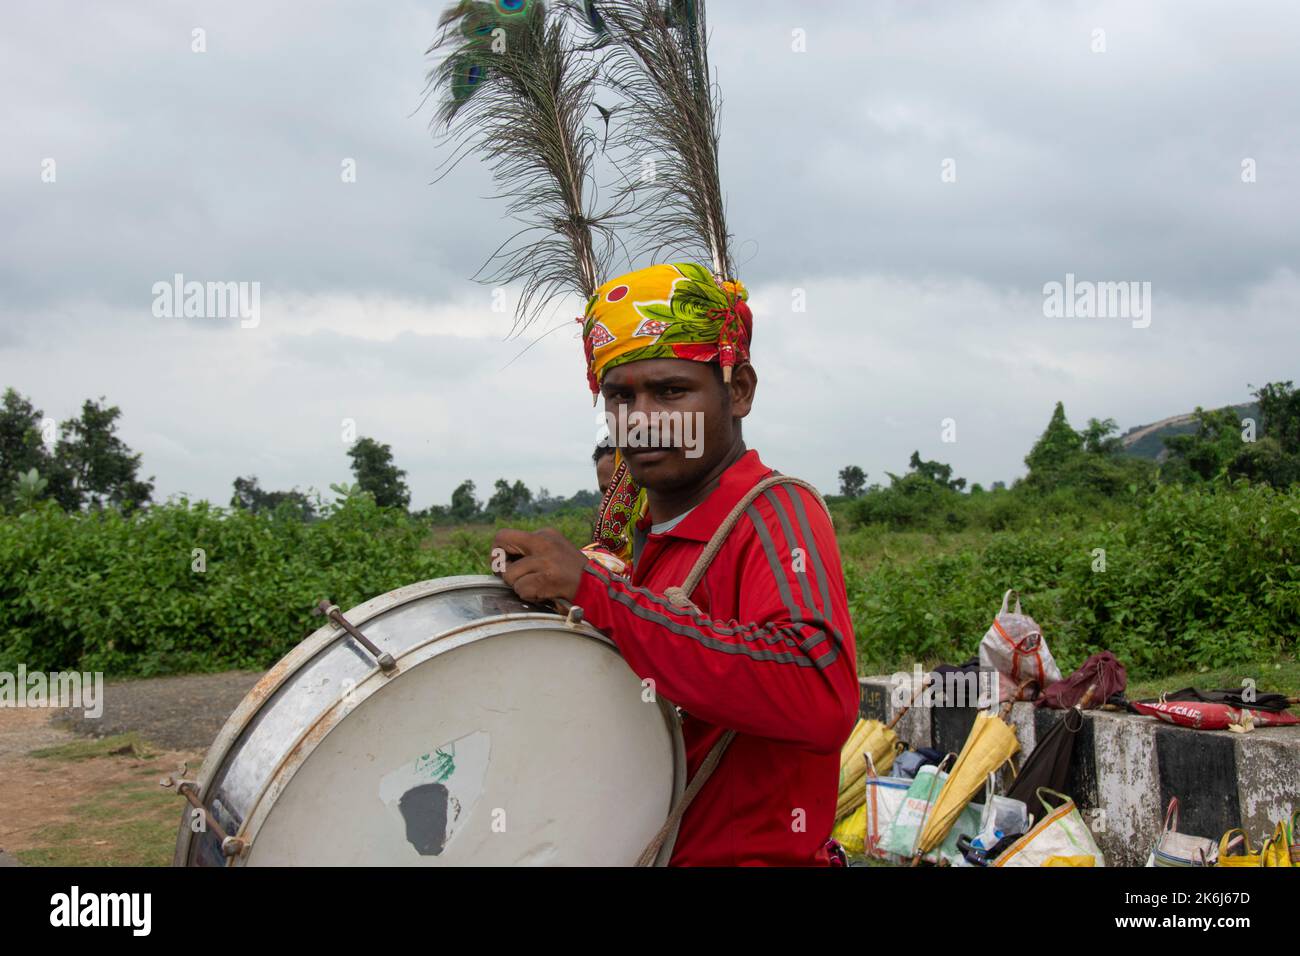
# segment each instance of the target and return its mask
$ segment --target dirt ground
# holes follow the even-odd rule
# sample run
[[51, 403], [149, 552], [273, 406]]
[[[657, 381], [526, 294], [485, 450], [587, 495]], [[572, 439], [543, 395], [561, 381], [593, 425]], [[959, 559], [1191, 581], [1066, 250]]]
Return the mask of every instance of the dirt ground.
[[162, 677], [108, 684], [105, 688], [104, 712], [99, 718], [91, 719], [74, 710], [64, 719], [69, 729], [84, 735], [103, 737], [134, 732], [158, 747], [182, 750], [206, 750], [228, 717], [263, 672], [232, 671], [220, 673]]
[[233, 709], [261, 675], [257, 671], [160, 678], [109, 684], [104, 687], [104, 712], [98, 720], [50, 709], [0, 708], [0, 865], [164, 865], [169, 864], [183, 801], [158, 783], [188, 762], [190, 775], [196, 773], [209, 745]]

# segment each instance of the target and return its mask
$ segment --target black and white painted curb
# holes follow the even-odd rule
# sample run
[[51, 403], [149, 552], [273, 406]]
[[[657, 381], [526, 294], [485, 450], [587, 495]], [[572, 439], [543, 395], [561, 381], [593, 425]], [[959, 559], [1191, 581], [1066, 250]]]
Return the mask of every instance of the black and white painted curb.
[[[1244, 827], [1254, 846], [1273, 833], [1274, 824], [1300, 806], [1300, 727], [1258, 728], [1246, 734], [1175, 727], [1150, 717], [1108, 711], [1088, 710], [1076, 740], [1069, 789], [1111, 866], [1142, 866], [1160, 832], [1169, 798], [1177, 796], [1180, 804], [1179, 831], [1218, 840], [1229, 828]], [[905, 714], [894, 731], [911, 746], [960, 752], [975, 718], [976, 707], [915, 706]], [[1064, 712], [1017, 702], [1009, 716], [1021, 746], [1017, 764], [1031, 753], [1038, 737], [1063, 717]], [[890, 676], [861, 677], [861, 716], [888, 722], [899, 709], [895, 697], [910, 698], [910, 693], [897, 694]], [[1039, 817], [1042, 808], [1029, 808]]]

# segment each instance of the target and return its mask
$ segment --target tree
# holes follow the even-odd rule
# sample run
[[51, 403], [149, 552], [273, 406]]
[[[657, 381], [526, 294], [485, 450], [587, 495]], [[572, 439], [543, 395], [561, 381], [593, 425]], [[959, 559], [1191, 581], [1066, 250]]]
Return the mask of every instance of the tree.
[[1206, 482], [1227, 476], [1232, 463], [1242, 449], [1241, 424], [1234, 409], [1224, 408], [1208, 411], [1198, 406], [1195, 411], [1196, 427], [1192, 432], [1164, 437], [1164, 445], [1170, 454], [1161, 470], [1162, 480], [1180, 482]]
[[20, 475], [15, 483], [15, 497], [21, 511], [31, 509], [42, 496], [48, 484], [47, 479], [41, 477], [37, 469], [33, 468]]
[[1112, 497], [1147, 483], [1152, 470], [1150, 463], [1123, 455], [1123, 444], [1116, 434], [1118, 429], [1114, 420], [1090, 418], [1084, 430], [1076, 431], [1069, 426], [1062, 404], [1058, 401], [1047, 427], [1024, 460], [1030, 469], [1024, 484], [1032, 491], [1045, 494], [1060, 489], [1091, 492], [1106, 497]]
[[504, 479], [498, 479], [494, 486], [494, 493], [488, 502], [485, 510], [494, 516], [507, 518], [517, 515], [527, 513], [532, 501], [531, 491], [518, 479], [511, 485]]
[[1087, 454], [1116, 455], [1123, 453], [1123, 444], [1117, 434], [1118, 426], [1114, 419], [1110, 418], [1099, 420], [1095, 418], [1090, 418], [1086, 428], [1079, 433], [1083, 449]]
[[[17, 486], [20, 477], [35, 469], [41, 474], [49, 474], [52, 469], [51, 455], [42, 439], [40, 425], [44, 414], [28, 400], [12, 388], [7, 388], [0, 404], [0, 506], [16, 502]], [[42, 487], [40, 494], [47, 494], [47, 487]]]
[[388, 444], [382, 444], [371, 438], [361, 437], [347, 453], [352, 460], [352, 471], [362, 490], [369, 492], [379, 506], [406, 509], [410, 500], [410, 492], [404, 481], [405, 471], [397, 468], [394, 463], [391, 448]]
[[314, 507], [308, 496], [295, 488], [289, 491], [266, 491], [260, 488], [257, 477], [251, 475], [246, 478], [238, 477], [233, 481], [234, 493], [231, 500], [231, 506], [257, 513], [273, 512], [283, 505], [289, 506], [304, 520], [312, 520], [316, 516]]
[[1264, 435], [1277, 441], [1285, 453], [1292, 454], [1300, 453], [1300, 391], [1289, 381], [1269, 383], [1253, 392], [1260, 407], [1261, 421], [1261, 431]]
[[597, 507], [600, 503], [602, 496], [596, 491], [584, 489], [576, 492], [565, 502], [564, 507], [576, 511], [586, 511]]
[[1047, 484], [1070, 458], [1082, 449], [1085, 440], [1068, 424], [1062, 402], [1058, 401], [1048, 425], [1024, 460], [1029, 470], [1029, 480], [1031, 484]]
[[450, 504], [450, 514], [453, 519], [463, 522], [471, 521], [480, 516], [480, 505], [475, 495], [476, 487], [474, 481], [466, 479], [453, 492]]
[[963, 478], [952, 479], [953, 466], [934, 461], [928, 461], [920, 459], [918, 450], [914, 452], [909, 461], [909, 466], [912, 472], [928, 480], [941, 485], [952, 490], [959, 491], [965, 487], [967, 481]]
[[116, 434], [120, 410], [117, 406], [103, 407], [105, 399], [101, 396], [99, 402], [85, 400], [80, 417], [62, 422], [61, 436], [56, 446], [50, 488], [65, 510], [77, 510], [84, 506], [96, 509], [111, 505], [128, 511], [150, 502], [154, 479], [141, 480], [137, 477], [141, 455], [132, 453], [130, 449]]
[[1260, 421], [1254, 435], [1232, 407], [1209, 411], [1196, 408], [1196, 431], [1165, 438], [1164, 443], [1170, 457], [1161, 471], [1162, 480], [1185, 482], [1246, 479], [1284, 489], [1300, 479], [1300, 393], [1287, 381], [1267, 384], [1254, 392], [1259, 406]]
[[841, 469], [838, 476], [842, 495], [849, 498], [858, 498], [862, 493], [866, 484], [867, 473], [859, 466], [851, 465]]
[[1300, 391], [1289, 381], [1269, 383], [1254, 392], [1260, 409], [1260, 436], [1255, 443], [1246, 443], [1237, 457], [1234, 470], [1239, 474], [1257, 481], [1266, 481], [1278, 488], [1285, 488], [1300, 480]]
[[419, 520], [436, 524], [445, 523], [450, 519], [450, 508], [446, 505], [433, 504], [423, 509], [412, 513], [412, 517]]
[[858, 524], [882, 524], [898, 529], [926, 527], [937, 529], [958, 529], [966, 523], [963, 507], [964, 499], [960, 493], [966, 483], [965, 479], [952, 479], [952, 466], [935, 461], [922, 460], [917, 450], [910, 458], [908, 472], [902, 476], [887, 472], [891, 484], [884, 488], [874, 485], [855, 501], [852, 512]]

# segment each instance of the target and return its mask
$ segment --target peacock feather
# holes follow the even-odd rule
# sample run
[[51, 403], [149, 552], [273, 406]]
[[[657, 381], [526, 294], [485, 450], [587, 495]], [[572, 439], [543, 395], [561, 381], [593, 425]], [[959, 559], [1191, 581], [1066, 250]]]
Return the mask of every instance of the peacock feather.
[[599, 65], [574, 39], [572, 20], [548, 10], [540, 0], [461, 0], [442, 14], [439, 35], [427, 52], [439, 58], [429, 74], [429, 93], [439, 98], [433, 125], [451, 145], [446, 171], [473, 153], [488, 164], [509, 212], [522, 227], [493, 253], [478, 277], [495, 284], [524, 283], [514, 330], [527, 326], [554, 297], [574, 292], [587, 299], [604, 280], [614, 249], [613, 210], [595, 211], [594, 159], [600, 142], [585, 124]]
[[615, 142], [628, 159], [655, 159], [655, 175], [648, 181], [633, 181], [623, 192], [636, 198], [639, 228], [644, 238], [644, 250], [657, 260], [683, 255], [710, 263], [717, 281], [734, 278], [718, 164], [719, 112], [708, 63], [705, 5], [703, 0], [583, 0], [580, 20], [603, 54], [605, 80], [627, 100], [620, 108], [623, 120]]

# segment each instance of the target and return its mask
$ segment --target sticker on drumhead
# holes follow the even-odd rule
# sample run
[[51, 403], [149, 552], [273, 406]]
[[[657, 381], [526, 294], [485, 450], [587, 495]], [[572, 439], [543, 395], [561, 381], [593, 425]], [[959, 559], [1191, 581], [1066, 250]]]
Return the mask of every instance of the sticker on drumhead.
[[406, 841], [421, 855], [440, 855], [452, 839], [461, 823], [467, 819], [482, 792], [490, 750], [490, 735], [484, 731], [477, 731], [415, 756], [412, 760], [380, 778], [379, 796], [383, 803], [399, 815], [405, 828]]

